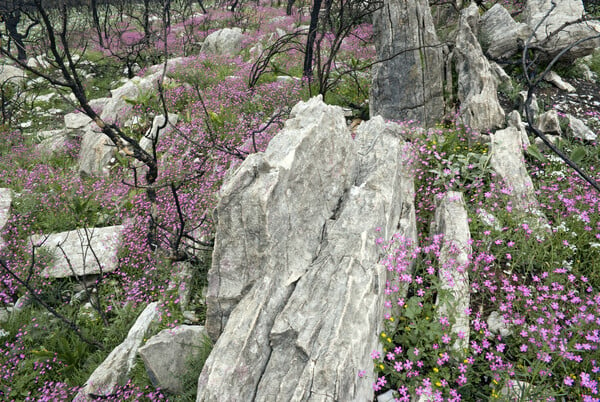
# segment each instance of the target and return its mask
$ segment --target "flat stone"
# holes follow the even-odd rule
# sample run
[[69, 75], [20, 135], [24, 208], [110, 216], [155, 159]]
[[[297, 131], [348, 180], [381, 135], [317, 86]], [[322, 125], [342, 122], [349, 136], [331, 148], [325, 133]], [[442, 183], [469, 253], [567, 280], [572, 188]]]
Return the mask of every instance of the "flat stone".
[[79, 229], [72, 231], [46, 235], [37, 235], [30, 238], [31, 243], [37, 246], [42, 246], [51, 252], [54, 258], [53, 263], [42, 271], [42, 275], [46, 277], [59, 278], [97, 274], [111, 272], [117, 268], [117, 252], [120, 244], [123, 226], [116, 226], [100, 228]]

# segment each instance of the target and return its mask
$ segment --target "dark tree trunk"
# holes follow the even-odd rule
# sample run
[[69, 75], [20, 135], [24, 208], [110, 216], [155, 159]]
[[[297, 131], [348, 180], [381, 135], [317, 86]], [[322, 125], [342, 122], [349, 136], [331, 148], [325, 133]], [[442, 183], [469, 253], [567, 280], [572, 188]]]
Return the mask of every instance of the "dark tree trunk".
[[303, 76], [308, 78], [312, 78], [312, 69], [313, 59], [314, 45], [316, 37], [317, 32], [317, 28], [319, 20], [319, 14], [322, 3], [322, 0], [314, 0], [313, 7], [311, 11], [309, 30], [306, 47], [303, 70]]
[[295, 2], [295, 0], [288, 0], [287, 2], [286, 11], [286, 15], [290, 16], [291, 14], [292, 16], [292, 8]]
[[25, 60], [27, 59], [25, 47], [23, 40], [23, 36], [18, 31], [18, 25], [20, 21], [20, 11], [16, 10], [7, 12], [2, 15], [9, 35], [14, 42], [17, 48], [19, 60]]

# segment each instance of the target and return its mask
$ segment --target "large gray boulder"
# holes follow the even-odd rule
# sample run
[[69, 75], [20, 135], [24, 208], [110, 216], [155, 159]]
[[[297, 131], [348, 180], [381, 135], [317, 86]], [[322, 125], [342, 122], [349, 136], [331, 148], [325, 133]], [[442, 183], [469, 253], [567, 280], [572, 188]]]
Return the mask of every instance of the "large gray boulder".
[[208, 273], [207, 314], [206, 326], [208, 334], [214, 339], [221, 333], [230, 313], [241, 299], [265, 274], [286, 261], [290, 272], [303, 272], [305, 268], [315, 257], [325, 222], [333, 216], [341, 196], [350, 185], [356, 165], [354, 144], [347, 130], [344, 116], [337, 116], [337, 108], [326, 106], [316, 98], [306, 103], [301, 103], [295, 107], [282, 132], [272, 140], [266, 152], [250, 155], [221, 189], [217, 210], [218, 220], [212, 266]]
[[128, 125], [133, 115], [133, 107], [131, 102], [148, 94], [157, 93], [158, 83], [162, 76], [162, 70], [143, 77], [135, 77], [125, 82], [122, 86], [111, 91], [111, 98], [105, 98], [105, 103], [96, 105], [102, 111], [100, 115], [101, 119], [107, 123], [118, 123], [121, 125]]
[[532, 31], [527, 24], [515, 22], [508, 11], [500, 4], [496, 4], [481, 16], [479, 35], [480, 42], [486, 50], [485, 53], [493, 59], [505, 59], [511, 57], [519, 51], [519, 43], [523, 44], [531, 34]]
[[[582, 0], [562, 0], [558, 1], [548, 0], [527, 0], [523, 15], [527, 24], [535, 33], [529, 47], [541, 51], [540, 55], [550, 59], [556, 56], [566, 48], [581, 40], [585, 40], [560, 57], [565, 62], [570, 62], [590, 54], [600, 46], [600, 22], [594, 20], [578, 22], [585, 14]], [[556, 3], [553, 9], [552, 3]], [[586, 38], [594, 38], [589, 40]]]
[[96, 400], [100, 397], [112, 395], [118, 386], [125, 384], [129, 372], [135, 364], [135, 358], [139, 348], [151, 324], [157, 319], [159, 315], [157, 302], [153, 302], [148, 305], [139, 316], [133, 326], [129, 331], [126, 339], [110, 353], [106, 359], [97, 367], [73, 400], [75, 402], [84, 402]]
[[222, 288], [223, 282], [214, 268], [225, 267], [239, 278], [236, 286], [245, 285], [243, 296], [236, 305], [224, 299], [232, 309], [229, 318], [206, 363], [198, 382], [198, 401], [345, 400], [373, 400], [372, 373], [359, 380], [357, 372], [372, 365], [370, 351], [379, 348], [377, 336], [382, 325], [386, 270], [378, 263], [381, 251], [375, 242], [378, 237], [390, 238], [397, 229], [407, 236], [415, 232], [413, 188], [405, 194], [401, 189], [413, 184], [405, 144], [380, 118], [360, 126], [354, 142], [347, 130], [341, 108], [325, 105], [318, 97], [294, 108], [286, 127], [272, 140], [266, 152], [247, 159], [225, 184], [219, 208], [219, 223], [209, 287], [213, 304], [220, 304], [215, 284]]
[[55, 278], [61, 278], [105, 273], [114, 271], [118, 266], [117, 251], [122, 237], [123, 225], [109, 227], [80, 229], [53, 234], [32, 236], [30, 240], [33, 245], [46, 248], [53, 256], [53, 263], [42, 271], [43, 276]]
[[378, 60], [385, 60], [374, 66], [370, 102], [370, 116], [380, 115], [390, 120], [415, 120], [430, 126], [441, 120], [444, 113], [443, 82], [443, 70], [444, 62], [441, 45], [437, 37], [428, 2], [424, 0], [385, 0], [382, 8], [374, 13], [374, 33]]
[[[206, 340], [206, 334], [203, 326], [196, 326], [183, 325], [173, 328], [165, 329], [149, 339], [138, 351], [139, 355], [143, 361], [150, 379], [154, 386], [175, 394], [179, 394], [185, 391], [183, 380], [183, 376], [189, 368], [188, 362], [198, 356]], [[200, 374], [200, 370], [195, 375]]]
[[214, 55], [227, 55], [231, 56], [236, 55], [241, 51], [242, 43], [244, 36], [240, 28], [235, 27], [233, 28], [224, 28], [208, 35], [203, 42], [201, 49], [202, 52]]
[[458, 97], [461, 103], [461, 117], [466, 125], [479, 132], [483, 132], [504, 126], [505, 120], [504, 112], [498, 101], [497, 92], [497, 81], [489, 62], [483, 54], [481, 47], [476, 37], [479, 18], [479, 10], [474, 2], [469, 7], [463, 10], [461, 14], [454, 52], [458, 74]]

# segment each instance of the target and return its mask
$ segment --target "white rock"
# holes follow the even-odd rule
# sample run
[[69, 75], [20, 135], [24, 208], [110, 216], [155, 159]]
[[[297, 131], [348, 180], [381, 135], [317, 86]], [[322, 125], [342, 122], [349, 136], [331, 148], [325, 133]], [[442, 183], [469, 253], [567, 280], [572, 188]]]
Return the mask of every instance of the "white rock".
[[560, 89], [567, 92], [572, 93], [576, 91], [576, 88], [574, 87], [570, 84], [564, 81], [558, 74], [553, 71], [550, 71], [545, 78], [546, 81], [551, 83]]
[[111, 227], [81, 229], [53, 234], [32, 236], [29, 241], [36, 246], [43, 246], [49, 250], [54, 257], [53, 263], [42, 271], [42, 275], [46, 277], [60, 278], [112, 272], [117, 268], [117, 251], [120, 244], [123, 226], [113, 226]]
[[244, 36], [240, 28], [234, 27], [236, 28], [225, 28], [212, 33], [207, 36], [201, 48], [202, 52], [215, 55], [236, 55], [241, 51], [242, 41]]
[[596, 133], [595, 133], [588, 127], [587, 127], [583, 121], [567, 113], [567, 117], [569, 120], [569, 133], [574, 137], [586, 141], [596, 141], [597, 137]]
[[135, 357], [146, 333], [151, 324], [158, 318], [158, 302], [152, 302], [145, 308], [129, 331], [126, 339], [110, 353], [106, 359], [96, 368], [84, 386], [80, 390], [73, 401], [78, 402], [85, 402], [98, 399], [90, 397], [91, 395], [100, 396], [107, 396], [113, 394], [116, 387], [125, 383], [129, 372], [135, 363]]

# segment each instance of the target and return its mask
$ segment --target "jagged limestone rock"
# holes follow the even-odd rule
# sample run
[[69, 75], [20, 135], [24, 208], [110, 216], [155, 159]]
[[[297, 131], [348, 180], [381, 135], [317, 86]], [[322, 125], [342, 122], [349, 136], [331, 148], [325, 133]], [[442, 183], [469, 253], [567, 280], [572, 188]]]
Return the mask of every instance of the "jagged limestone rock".
[[[357, 370], [371, 365], [370, 351], [378, 347], [377, 335], [382, 325], [384, 294], [387, 272], [378, 262], [381, 255], [375, 240], [399, 231], [408, 236], [416, 233], [414, 215], [414, 188], [403, 191], [412, 184], [407, 151], [403, 140], [380, 117], [360, 125], [354, 142], [345, 126], [342, 109], [325, 105], [318, 97], [296, 106], [284, 130], [273, 139], [266, 152], [244, 162], [225, 185], [219, 209], [218, 241], [213, 256], [213, 268], [227, 266], [248, 289], [232, 310], [226, 325], [205, 365], [198, 384], [198, 401], [345, 400], [372, 400], [371, 375], [359, 380]], [[224, 283], [213, 269], [208, 288]], [[244, 272], [253, 264], [258, 265], [250, 275]], [[249, 226], [250, 218], [262, 225]], [[219, 305], [220, 301], [213, 292], [213, 303]], [[322, 198], [315, 203], [315, 195]]]
[[94, 400], [113, 394], [117, 386], [125, 383], [129, 372], [135, 363], [135, 357], [144, 337], [150, 326], [158, 317], [157, 301], [148, 305], [139, 316], [133, 326], [129, 331], [126, 339], [110, 353], [106, 359], [97, 367], [73, 400], [75, 402], [85, 402]]
[[[552, 8], [553, 0], [528, 0], [522, 16], [527, 24], [535, 33], [534, 37], [529, 45], [530, 49], [538, 50], [537, 56], [549, 60], [556, 56], [568, 47], [581, 40], [583, 41], [561, 56], [562, 62], [572, 62], [576, 59], [590, 54], [600, 46], [600, 22], [593, 20], [579, 22], [584, 15], [585, 11], [582, 0], [568, 0], [554, 1], [556, 7]], [[585, 38], [594, 38], [589, 41]]]
[[525, 166], [523, 154], [523, 144], [521, 134], [519, 130], [513, 127], [509, 127], [503, 130], [500, 130], [491, 135], [491, 154], [490, 165], [498, 174], [509, 191], [513, 210], [528, 216], [527, 220], [533, 217], [533, 221], [529, 222], [537, 226], [544, 226], [547, 222], [543, 214], [539, 209], [532, 181]]
[[483, 14], [481, 18], [479, 35], [480, 41], [487, 55], [494, 59], [506, 59], [512, 56], [520, 50], [519, 45], [524, 43], [531, 34], [531, 30], [527, 24], [515, 22], [508, 11], [500, 4], [496, 4]]
[[462, 193], [449, 191], [436, 207], [434, 219], [432, 223], [432, 233], [443, 234], [443, 246], [441, 247], [439, 260], [440, 264], [439, 271], [440, 287], [449, 291], [454, 300], [438, 297], [436, 301], [438, 317], [444, 316], [455, 319], [451, 329], [454, 341], [452, 347], [458, 353], [463, 355], [469, 344], [470, 321], [466, 312], [470, 304], [470, 286], [468, 274], [469, 257], [471, 253], [471, 239], [466, 208]]
[[430, 127], [440, 120], [444, 114], [443, 83], [444, 65], [443, 48], [438, 39], [432, 19], [428, 2], [424, 0], [385, 0], [382, 8], [374, 13], [374, 33], [378, 60], [385, 60], [374, 67], [370, 101], [370, 116], [380, 115], [390, 120], [416, 120]]
[[537, 127], [542, 133], [549, 134], [554, 134], [558, 135], [562, 134], [562, 130], [560, 126], [560, 122], [558, 114], [556, 110], [552, 109], [540, 115], [537, 119]]
[[597, 140], [597, 135], [581, 120], [569, 114], [566, 115], [569, 121], [568, 133], [573, 137], [581, 140], [588, 141], [592, 142]]
[[462, 11], [459, 24], [459, 28], [454, 51], [458, 74], [458, 97], [461, 103], [461, 117], [466, 125], [479, 132], [483, 132], [504, 126], [505, 117], [504, 112], [498, 101], [497, 92], [497, 82], [489, 62], [484, 55], [476, 37], [479, 18], [479, 10], [474, 2], [468, 7]]
[[7, 188], [0, 188], [0, 250], [5, 247], [5, 240], [2, 238], [1, 233], [8, 220], [11, 206], [12, 202], [12, 191]]
[[273, 139], [265, 152], [250, 155], [223, 185], [217, 210], [218, 220], [212, 266], [208, 274], [207, 314], [206, 327], [208, 333], [214, 341], [222, 330], [229, 314], [240, 300], [264, 274], [280, 264], [286, 264], [291, 272], [303, 272], [308, 263], [315, 258], [324, 224], [335, 213], [340, 197], [350, 185], [356, 165], [354, 144], [347, 130], [344, 115], [337, 115], [333, 106], [325, 107], [317, 97], [308, 102], [296, 105], [282, 132]]
[[[182, 325], [176, 327], [163, 330], [148, 340], [138, 351], [139, 355], [143, 361], [150, 379], [154, 386], [175, 394], [180, 394], [185, 391], [182, 377], [188, 369], [188, 362], [199, 354], [206, 339], [206, 334], [203, 326], [196, 326]], [[199, 370], [196, 374], [200, 374]]]

